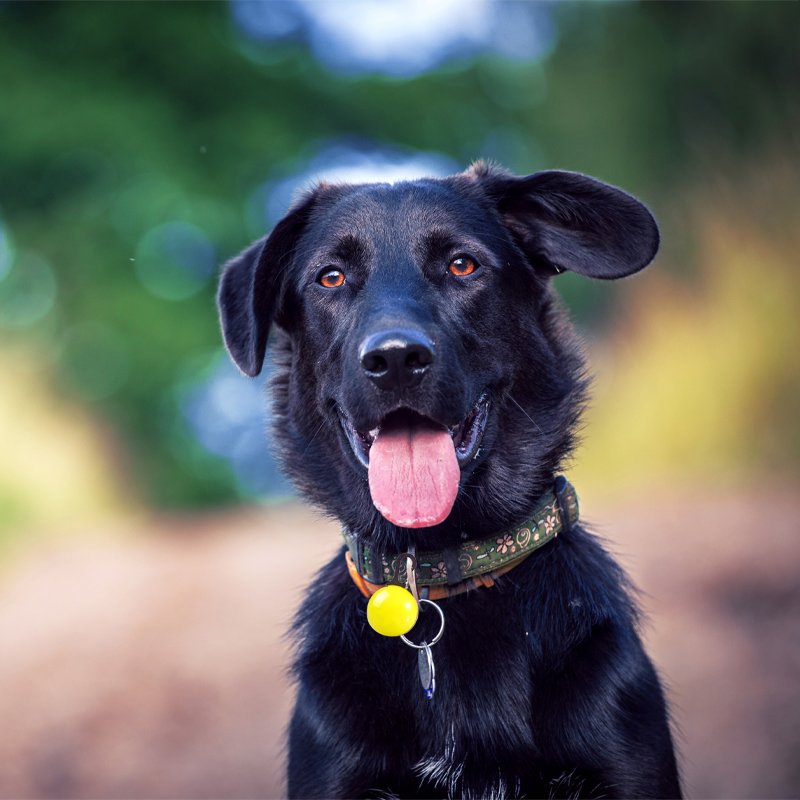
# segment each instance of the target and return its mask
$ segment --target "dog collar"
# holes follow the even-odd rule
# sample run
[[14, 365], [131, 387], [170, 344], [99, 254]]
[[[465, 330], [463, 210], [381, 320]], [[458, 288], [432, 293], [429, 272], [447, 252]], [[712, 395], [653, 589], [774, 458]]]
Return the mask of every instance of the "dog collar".
[[[512, 569], [533, 552], [555, 538], [559, 533], [569, 530], [579, 519], [578, 498], [574, 488], [563, 476], [557, 476], [552, 491], [541, 497], [529, 518], [520, 525], [486, 538], [467, 541], [459, 546], [442, 550], [416, 552], [416, 582], [420, 590], [420, 596], [426, 599], [441, 599], [461, 593], [480, 586], [491, 586], [496, 578]], [[342, 532], [346, 547], [345, 557], [351, 578], [364, 596], [369, 597], [385, 584], [406, 585], [406, 553], [390, 555], [376, 551], [345, 527]]]

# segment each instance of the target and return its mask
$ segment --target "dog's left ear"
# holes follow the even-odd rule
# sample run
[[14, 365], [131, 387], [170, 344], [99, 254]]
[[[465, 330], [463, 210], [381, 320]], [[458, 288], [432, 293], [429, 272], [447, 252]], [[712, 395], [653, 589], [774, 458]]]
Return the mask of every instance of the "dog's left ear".
[[506, 225], [534, 267], [550, 275], [567, 270], [594, 278], [615, 279], [635, 273], [651, 262], [659, 247], [659, 231], [653, 216], [642, 203], [622, 190], [581, 174], [561, 171], [546, 171], [523, 177], [497, 172], [490, 168], [479, 167], [472, 172], [493, 200]]
[[220, 279], [217, 301], [224, 341], [230, 356], [242, 372], [253, 378], [262, 370], [269, 330], [279, 305], [284, 286], [284, 278], [297, 241], [305, 225], [317, 195], [313, 193], [305, 198], [279, 222], [268, 236], [257, 241], [226, 264]]

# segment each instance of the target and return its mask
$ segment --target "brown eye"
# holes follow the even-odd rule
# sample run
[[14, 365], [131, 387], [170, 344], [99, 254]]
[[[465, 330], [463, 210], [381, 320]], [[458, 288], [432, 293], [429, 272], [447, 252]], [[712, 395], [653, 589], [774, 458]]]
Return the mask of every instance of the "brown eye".
[[460, 277], [467, 276], [475, 272], [477, 268], [477, 264], [469, 257], [461, 256], [452, 260], [448, 266], [449, 273], [455, 276]]
[[345, 274], [339, 270], [331, 269], [322, 272], [318, 277], [318, 283], [327, 288], [337, 288], [343, 285], [345, 281]]

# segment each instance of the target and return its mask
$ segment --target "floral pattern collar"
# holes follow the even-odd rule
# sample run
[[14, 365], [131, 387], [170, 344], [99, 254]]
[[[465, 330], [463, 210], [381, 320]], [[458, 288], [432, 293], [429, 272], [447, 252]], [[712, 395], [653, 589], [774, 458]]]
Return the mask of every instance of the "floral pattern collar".
[[[495, 577], [510, 570], [531, 553], [574, 525], [579, 517], [578, 497], [573, 486], [562, 476], [557, 476], [553, 490], [542, 497], [528, 519], [518, 526], [486, 538], [468, 541], [457, 547], [439, 551], [421, 551], [416, 554], [416, 582], [419, 587], [429, 587], [440, 596], [460, 593], [451, 589], [463, 584], [463, 591], [478, 585], [490, 586]], [[348, 565], [353, 579], [364, 594], [370, 594], [382, 585], [393, 583], [406, 585], [406, 554], [389, 555], [377, 552], [345, 527], [343, 531]]]

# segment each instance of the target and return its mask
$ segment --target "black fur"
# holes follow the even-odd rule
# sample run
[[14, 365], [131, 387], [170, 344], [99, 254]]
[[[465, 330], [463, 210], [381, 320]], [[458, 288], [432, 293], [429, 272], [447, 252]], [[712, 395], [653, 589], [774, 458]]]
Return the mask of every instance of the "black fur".
[[[447, 546], [508, 528], [526, 517], [570, 453], [587, 389], [583, 358], [550, 284], [550, 277], [566, 269], [594, 278], [619, 278], [647, 266], [658, 248], [658, 230], [646, 207], [625, 193], [582, 175], [552, 171], [519, 178], [482, 163], [456, 176], [393, 185], [320, 186], [305, 196], [269, 236], [226, 265], [218, 301], [227, 348], [242, 371], [253, 376], [261, 370], [270, 325], [277, 322], [273, 387], [277, 434], [284, 466], [305, 496], [375, 546], [391, 552]], [[636, 633], [637, 613], [625, 576], [593, 536], [577, 526], [531, 556], [491, 587], [442, 601], [448, 628], [434, 650], [439, 685], [433, 701], [425, 701], [418, 684], [415, 650], [374, 633], [366, 624], [366, 602], [350, 579], [340, 553], [322, 571], [307, 593], [296, 620], [298, 697], [290, 727], [289, 794], [293, 797], [578, 797], [678, 797], [680, 789], [664, 700], [658, 679]], [[341, 428], [340, 412], [360, 431], [370, 431], [397, 408], [409, 408], [446, 426], [460, 422], [486, 390], [492, 400], [480, 453], [462, 469], [459, 495], [447, 520], [433, 527], [410, 530], [391, 525], [372, 505], [365, 468], [358, 462]], [[359, 346], [372, 331], [398, 325], [421, 329], [436, 345], [436, 359], [420, 384], [389, 392], [376, 387], [359, 365]], [[480, 266], [473, 275], [459, 279], [446, 272], [449, 261], [466, 253]], [[324, 269], [339, 269], [347, 276], [343, 286], [327, 290], [316, 281]]]

